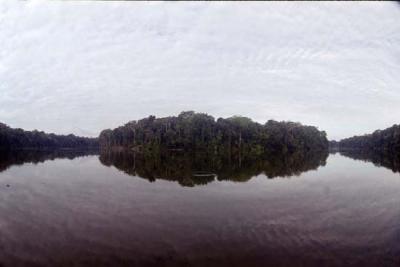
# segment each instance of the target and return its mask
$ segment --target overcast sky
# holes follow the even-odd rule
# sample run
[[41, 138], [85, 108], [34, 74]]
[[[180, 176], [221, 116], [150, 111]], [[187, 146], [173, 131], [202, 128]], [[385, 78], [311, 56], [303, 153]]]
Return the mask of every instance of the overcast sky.
[[307, 3], [232, 3], [210, 2], [194, 3], [72, 2], [25, 2], [1, 1], [0, 6], [0, 120], [12, 127], [43, 130], [49, 132], [96, 136], [102, 129], [118, 127], [128, 121], [153, 115], [160, 116], [177, 115], [183, 109], [209, 113], [215, 117], [225, 117], [241, 114], [263, 123], [269, 119], [298, 121], [304, 124], [314, 125], [327, 132], [330, 139], [337, 139], [388, 127], [400, 122], [400, 5], [394, 2]]

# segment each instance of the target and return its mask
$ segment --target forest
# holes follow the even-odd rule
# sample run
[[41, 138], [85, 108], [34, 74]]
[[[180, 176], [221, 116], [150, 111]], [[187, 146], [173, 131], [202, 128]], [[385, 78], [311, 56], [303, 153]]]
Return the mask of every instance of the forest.
[[312, 126], [305, 126], [300, 123], [270, 120], [263, 124], [257, 123], [246, 117], [238, 116], [217, 119], [205, 113], [196, 113], [192, 111], [185, 111], [176, 116], [158, 118], [152, 116], [136, 121], [131, 121], [124, 125], [112, 130], [108, 129], [102, 131], [99, 137], [100, 148], [105, 149], [115, 147], [124, 147], [139, 151], [177, 150], [186, 151], [203, 151], [228, 154], [252, 154], [259, 155], [270, 152], [291, 153], [298, 151], [327, 150], [329, 144], [325, 133]]
[[335, 147], [341, 150], [357, 149], [358, 150], [373, 151], [377, 151], [381, 152], [384, 151], [390, 153], [396, 153], [400, 152], [400, 125], [393, 125], [393, 126], [383, 130], [375, 130], [372, 134], [368, 134], [360, 136], [355, 136], [348, 138], [343, 139], [338, 142], [330, 142], [331, 147]]
[[58, 135], [51, 133], [49, 134], [42, 131], [26, 131], [22, 129], [17, 128], [17, 129], [12, 128], [0, 122], [0, 149], [3, 150], [30, 149], [44, 149], [67, 148], [98, 148], [98, 138], [79, 137], [72, 134], [66, 135]]
[[151, 116], [135, 121], [131, 121], [122, 126], [112, 129], [103, 130], [98, 138], [80, 137], [72, 134], [66, 135], [58, 135], [35, 130], [31, 131], [12, 128], [0, 122], [0, 150], [37, 149], [43, 150], [48, 149], [70, 148], [77, 149], [106, 149], [122, 148], [138, 152], [160, 153], [164, 151], [199, 151], [217, 154], [246, 156], [247, 155], [258, 156], [270, 153], [289, 153], [315, 151], [324, 151], [328, 149], [340, 151], [352, 150], [373, 151], [387, 154], [400, 152], [400, 125], [395, 125], [383, 130], [377, 130], [370, 134], [355, 136], [337, 141], [328, 141], [325, 132], [313, 126], [308, 126], [295, 122], [269, 120], [263, 124], [256, 122], [249, 118], [241, 116], [236, 116], [216, 119], [208, 114], [191, 111], [185, 111], [176, 116], [158, 118]]

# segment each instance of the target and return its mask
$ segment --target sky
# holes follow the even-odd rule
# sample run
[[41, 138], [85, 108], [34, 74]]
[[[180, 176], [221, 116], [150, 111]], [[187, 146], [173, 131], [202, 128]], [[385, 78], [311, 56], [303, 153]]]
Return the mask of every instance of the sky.
[[159, 117], [177, 115], [185, 109], [208, 113], [216, 118], [243, 115], [261, 123], [270, 119], [300, 122], [326, 131], [329, 139], [340, 139], [389, 127], [400, 122], [400, 4], [393, 2], [224, 2], [105, 2], [73, 1], [69, 2], [21, 1], [0, 1], [0, 121], [12, 127], [30, 130], [36, 129], [61, 134], [72, 133], [85, 136], [97, 136], [101, 130], [122, 125], [129, 121], [153, 115]]

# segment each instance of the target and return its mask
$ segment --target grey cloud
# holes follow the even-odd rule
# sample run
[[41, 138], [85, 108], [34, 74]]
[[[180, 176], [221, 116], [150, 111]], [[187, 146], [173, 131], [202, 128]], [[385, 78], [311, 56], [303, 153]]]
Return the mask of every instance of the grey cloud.
[[328, 132], [329, 137], [337, 139], [386, 127], [399, 122], [400, 108], [400, 75], [400, 6], [394, 2], [306, 3], [160, 3], [104, 2], [7, 2], [0, 3], [0, 120], [14, 127], [64, 133], [70, 132], [86, 135], [96, 135], [104, 128], [116, 127], [124, 122], [153, 114], [157, 116], [173, 115], [188, 109], [209, 113], [217, 117], [241, 114], [263, 122], [269, 119], [292, 120], [314, 125]]

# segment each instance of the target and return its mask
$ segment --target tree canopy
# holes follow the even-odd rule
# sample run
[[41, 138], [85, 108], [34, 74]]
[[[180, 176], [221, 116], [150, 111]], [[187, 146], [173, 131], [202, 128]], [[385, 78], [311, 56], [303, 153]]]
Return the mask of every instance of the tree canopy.
[[351, 149], [365, 150], [376, 151], [384, 151], [394, 153], [400, 152], [400, 125], [393, 125], [393, 126], [383, 130], [375, 130], [372, 134], [368, 134], [360, 136], [354, 136], [349, 138], [343, 139], [335, 144], [340, 150]]
[[200, 150], [227, 153], [243, 153], [262, 154], [266, 152], [276, 151], [286, 153], [297, 151], [325, 150], [329, 147], [325, 131], [320, 131], [315, 127], [292, 122], [281, 122], [270, 120], [263, 125], [248, 118], [240, 116], [216, 119], [206, 113], [196, 113], [192, 111], [185, 111], [176, 116], [158, 118], [152, 116], [136, 121], [132, 121], [113, 130], [109, 129], [102, 131], [99, 137], [99, 143], [102, 148], [121, 147], [131, 148], [135, 150], [158, 150], [162, 149], [191, 151]]
[[66, 135], [58, 135], [51, 133], [49, 134], [42, 131], [26, 131], [22, 129], [15, 129], [8, 126], [0, 122], [0, 149], [4, 150], [23, 149], [29, 148], [36, 149], [70, 148], [87, 148], [91, 147], [96, 148], [98, 147], [98, 142], [97, 138], [79, 137], [72, 134]]

